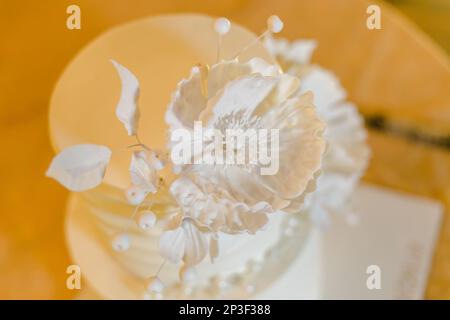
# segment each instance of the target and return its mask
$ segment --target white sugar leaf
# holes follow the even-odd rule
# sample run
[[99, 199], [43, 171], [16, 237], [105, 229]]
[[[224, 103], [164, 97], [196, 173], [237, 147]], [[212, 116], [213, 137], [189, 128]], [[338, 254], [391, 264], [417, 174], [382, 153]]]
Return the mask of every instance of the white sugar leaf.
[[132, 153], [132, 158], [129, 170], [130, 172], [132, 184], [137, 187], [147, 192], [156, 193], [159, 182], [159, 177], [157, 173], [155, 168], [153, 168], [149, 162], [146, 151], [136, 151]]
[[99, 185], [102, 181], [108, 164], [110, 160], [111, 154], [110, 149], [104, 146], [89, 144], [82, 144], [68, 147], [54, 157], [46, 173], [46, 176], [53, 178], [59, 182], [68, 189], [76, 192], [89, 190]]
[[118, 118], [124, 125], [129, 136], [137, 134], [139, 117], [140, 115], [139, 110], [137, 105], [137, 101], [139, 97], [140, 88], [139, 83], [135, 75], [126, 68], [117, 62], [113, 60], [111, 60], [119, 75], [121, 80], [122, 87], [120, 99], [116, 109], [116, 115]]

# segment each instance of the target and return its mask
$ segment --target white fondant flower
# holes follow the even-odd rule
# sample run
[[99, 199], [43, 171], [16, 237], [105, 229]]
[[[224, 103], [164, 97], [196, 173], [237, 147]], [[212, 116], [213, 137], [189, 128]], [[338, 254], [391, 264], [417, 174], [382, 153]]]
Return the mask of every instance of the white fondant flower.
[[137, 103], [139, 96], [140, 89], [139, 87], [139, 83], [135, 75], [126, 68], [117, 62], [113, 60], [111, 60], [119, 75], [121, 82], [122, 89], [119, 102], [116, 109], [116, 115], [118, 118], [124, 125], [127, 131], [128, 135], [136, 135], [137, 133], [139, 117], [140, 115]]
[[[181, 128], [194, 130], [194, 121], [202, 121], [203, 127], [218, 130], [225, 134], [228, 129], [279, 129], [279, 151], [277, 155], [280, 169], [272, 175], [261, 175], [262, 167], [259, 163], [248, 163], [244, 165], [214, 164], [185, 164], [181, 169], [182, 174], [189, 176], [190, 183], [185, 179], [181, 181], [184, 188], [173, 188], [172, 193], [179, 203], [185, 214], [213, 229], [231, 233], [242, 232], [255, 232], [267, 222], [266, 214], [288, 207], [291, 200], [300, 198], [309, 190], [321, 165], [321, 159], [325, 146], [322, 136], [324, 126], [315, 113], [311, 94], [295, 95], [299, 87], [298, 78], [280, 72], [279, 68], [260, 59], [255, 58], [246, 63], [235, 61], [225, 61], [212, 66], [205, 80], [198, 68], [193, 68], [189, 78], [180, 82], [169, 106], [166, 119], [171, 131]], [[204, 142], [204, 149], [210, 149], [212, 142]], [[205, 81], [207, 85], [206, 96], [201, 86]], [[193, 183], [196, 187], [188, 187]], [[274, 142], [268, 138], [269, 143]]]
[[[306, 201], [307, 206], [303, 206], [303, 209], [311, 213], [312, 220], [321, 226], [327, 226], [329, 222], [328, 212], [343, 211], [350, 195], [359, 181], [367, 165], [369, 156], [369, 150], [366, 144], [366, 132], [364, 128], [363, 121], [355, 106], [346, 101], [346, 93], [335, 76], [330, 72], [318, 66], [309, 64], [313, 50], [315, 46], [315, 41], [299, 40], [290, 43], [286, 40], [275, 40], [269, 37], [266, 41], [267, 48], [277, 57], [288, 73], [299, 77], [301, 81], [299, 93], [310, 91], [314, 92], [314, 101], [319, 117], [326, 122], [325, 138], [327, 142], [327, 148], [323, 160], [322, 175], [318, 178], [316, 191], [308, 195]], [[285, 211], [298, 211], [302, 209], [301, 201], [293, 201]]]
[[102, 181], [105, 174], [106, 168], [110, 160], [111, 152], [109, 148], [103, 146], [88, 144], [82, 144], [69, 147], [60, 152], [52, 161], [46, 173], [47, 176], [55, 179], [68, 189], [76, 192], [89, 190], [99, 185]]
[[266, 214], [271, 213], [274, 209], [267, 203], [262, 201], [252, 206], [233, 198], [223, 187], [212, 183], [198, 175], [191, 175], [191, 177], [183, 176], [174, 181], [170, 188], [170, 192], [183, 211], [183, 216], [188, 217], [193, 220], [199, 225], [205, 227], [209, 232], [216, 233], [220, 231], [228, 233], [236, 233], [244, 231], [250, 233], [254, 233], [267, 223], [267, 219]]

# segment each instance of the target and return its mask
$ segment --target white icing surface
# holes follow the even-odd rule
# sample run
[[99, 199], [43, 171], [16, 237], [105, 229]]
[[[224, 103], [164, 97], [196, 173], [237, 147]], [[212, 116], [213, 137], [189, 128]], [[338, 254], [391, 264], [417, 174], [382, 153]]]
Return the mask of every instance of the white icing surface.
[[[92, 288], [102, 299], [142, 299], [144, 294], [143, 282], [141, 278], [134, 275], [132, 271], [140, 272], [145, 276], [149, 276], [159, 268], [161, 261], [156, 259], [157, 255], [157, 245], [153, 243], [154, 254], [149, 257], [143, 254], [136, 234], [132, 235], [133, 250], [120, 253], [113, 252], [110, 248], [106, 233], [99, 232], [98, 226], [103, 226], [102, 230], [112, 234], [119, 224], [125, 223], [125, 227], [129, 227], [133, 230], [134, 222], [118, 215], [110, 215], [98, 214], [94, 217], [84, 197], [73, 194], [69, 200], [67, 223], [67, 240], [72, 259], [82, 268], [87, 286]], [[266, 298], [275, 299], [285, 297], [289, 291], [293, 298], [315, 299], [321, 297], [323, 276], [321, 262], [322, 251], [320, 247], [320, 234], [315, 230], [304, 232], [308, 227], [303, 224], [303, 235], [307, 238], [299, 240], [298, 233], [289, 233], [295, 224], [290, 221], [287, 228], [283, 227], [285, 239], [288, 232], [290, 250], [285, 250], [285, 245], [278, 245], [269, 253], [269, 257], [262, 263], [256, 265], [257, 269], [269, 267], [264, 273], [258, 273], [241, 285], [231, 285], [233, 291], [225, 295], [218, 295], [213, 292], [205, 294], [203, 298], [232, 298], [236, 299], [249, 298]], [[161, 279], [167, 283], [172, 276], [172, 281], [178, 280], [178, 267], [169, 265], [165, 265], [160, 275]], [[247, 244], [244, 256], [253, 256], [251, 250], [259, 245], [256, 237], [255, 240]], [[146, 266], [151, 267], [148, 261], [154, 260], [152, 270], [146, 270]], [[247, 291], [254, 286], [258, 289], [253, 293]], [[266, 234], [261, 233], [260, 240], [272, 230], [268, 229]], [[133, 258], [128, 260], [124, 256], [120, 257], [121, 253]], [[188, 296], [175, 296], [175, 298], [193, 298]], [[236, 266], [243, 265], [236, 260]], [[103, 220], [93, 219], [97, 217], [102, 217]], [[295, 281], [294, 290], [291, 285]], [[210, 261], [204, 261], [206, 266]], [[92, 222], [97, 221], [97, 226]], [[156, 232], [151, 233], [156, 237]], [[147, 263], [142, 263], [143, 258]]]
[[[91, 213], [110, 254], [115, 256], [120, 264], [135, 276], [144, 279], [155, 273], [163, 261], [159, 252], [159, 238], [163, 228], [159, 225], [149, 231], [142, 231], [135, 226], [133, 221], [117, 214], [97, 208], [93, 208]], [[246, 264], [251, 260], [262, 263], [267, 250], [275, 246], [280, 239], [282, 231], [282, 223], [287, 214], [275, 213], [269, 217], [269, 222], [264, 229], [253, 235], [249, 234], [233, 235], [219, 233], [219, 256], [213, 264], [207, 256], [196, 268], [197, 272], [196, 284], [205, 286], [212, 277], [226, 277], [232, 274], [245, 272]], [[115, 253], [108, 244], [109, 239], [115, 234], [123, 229], [125, 225], [132, 240], [132, 245], [127, 251]], [[161, 276], [167, 284], [178, 281], [179, 266], [166, 263], [161, 271]]]

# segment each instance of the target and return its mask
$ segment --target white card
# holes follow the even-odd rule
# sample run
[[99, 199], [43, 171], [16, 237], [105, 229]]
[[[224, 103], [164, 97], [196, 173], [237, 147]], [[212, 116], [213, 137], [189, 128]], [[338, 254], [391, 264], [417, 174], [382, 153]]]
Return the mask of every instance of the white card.
[[[324, 292], [326, 298], [387, 299], [420, 299], [424, 297], [429, 272], [437, 238], [443, 209], [441, 205], [431, 200], [384, 189], [367, 186], [361, 186], [357, 191], [353, 200], [354, 211], [360, 217], [359, 222], [355, 227], [350, 227], [341, 219], [337, 219], [332, 231], [325, 235], [324, 242], [324, 274], [331, 281], [325, 281], [326, 285]], [[367, 280], [370, 275], [366, 273], [369, 265], [378, 265], [381, 271], [381, 289], [368, 289]], [[338, 261], [347, 260], [346, 256], [350, 259], [343, 264]]]
[[[313, 272], [307, 268], [301, 258], [270, 288], [259, 298], [298, 299], [417, 299], [423, 298], [440, 224], [443, 209], [439, 203], [428, 199], [367, 185], [361, 185], [356, 191], [352, 200], [354, 211], [358, 218], [358, 223], [352, 227], [343, 216], [334, 217], [332, 227], [320, 235], [321, 249], [320, 284], [315, 285], [304, 283], [296, 283], [300, 272], [311, 272], [311, 278], [317, 279], [317, 270]], [[312, 285], [310, 294], [298, 289], [303, 285]], [[371, 265], [374, 266], [369, 275], [366, 270]], [[380, 289], [377, 289], [377, 278], [379, 274]]]

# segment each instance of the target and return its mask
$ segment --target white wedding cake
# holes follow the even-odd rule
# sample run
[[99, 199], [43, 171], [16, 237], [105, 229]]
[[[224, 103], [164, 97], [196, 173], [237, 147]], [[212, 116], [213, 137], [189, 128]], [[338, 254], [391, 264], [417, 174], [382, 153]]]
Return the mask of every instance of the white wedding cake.
[[259, 37], [223, 18], [216, 19], [199, 15], [170, 15], [145, 19], [116, 28], [97, 39], [75, 58], [60, 79], [53, 95], [50, 114], [51, 137], [58, 154], [52, 162], [47, 173], [70, 190], [84, 193], [72, 195], [68, 206], [67, 230], [68, 243], [75, 263], [79, 264], [87, 280], [103, 299], [147, 299], [274, 298], [273, 289], [282, 275], [295, 266], [298, 270], [295, 281], [298, 298], [314, 299], [321, 296], [321, 267], [320, 230], [330, 226], [328, 215], [335, 212], [350, 213], [346, 202], [365, 168], [368, 156], [363, 125], [355, 107], [345, 101], [345, 92], [331, 73], [310, 63], [314, 42], [275, 40], [272, 35], [282, 30], [284, 23], [275, 15], [268, 19], [266, 31]]
[[[166, 287], [164, 297], [189, 299], [194, 298], [264, 298], [265, 291], [288, 269], [295, 260], [301, 260], [301, 268], [305, 270], [320, 270], [320, 232], [312, 227], [307, 218], [299, 215], [286, 217], [283, 213], [276, 213], [271, 218], [265, 229], [255, 234], [229, 235], [223, 234], [219, 239], [219, 257], [212, 263], [208, 258], [196, 266], [194, 274], [182, 284], [179, 280], [179, 265], [167, 264], [161, 269], [160, 278], [164, 280]], [[98, 202], [98, 196], [90, 192], [83, 201], [87, 205], [83, 211], [89, 223], [95, 225], [94, 232], [105, 250], [132, 277], [144, 281], [160, 267], [163, 260], [158, 247], [160, 235], [164, 230], [163, 226], [154, 227], [150, 232], [143, 233], [126, 215], [130, 210], [119, 212], [107, 211], [118, 206]], [[316, 287], [301, 287], [297, 288], [299, 297], [314, 299], [319, 298], [320, 286], [319, 272], [298, 273], [297, 280], [303, 283], [314, 283]], [[128, 231], [134, 244], [125, 252], [115, 252], [109, 245], [111, 238], [123, 229], [124, 225], [129, 227]], [[138, 285], [132, 287], [130, 296], [135, 299], [148, 297]], [[114, 298], [117, 296], [106, 294], [106, 298]]]

